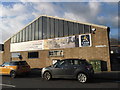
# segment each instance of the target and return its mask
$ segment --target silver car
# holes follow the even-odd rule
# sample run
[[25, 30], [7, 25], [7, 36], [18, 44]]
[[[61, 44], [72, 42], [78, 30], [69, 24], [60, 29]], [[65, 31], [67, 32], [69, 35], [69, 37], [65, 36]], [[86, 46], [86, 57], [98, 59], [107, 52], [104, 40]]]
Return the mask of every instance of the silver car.
[[43, 68], [42, 71], [42, 78], [44, 78], [46, 80], [50, 80], [52, 78], [74, 78], [78, 79], [79, 82], [83, 83], [87, 82], [89, 78], [93, 77], [94, 73], [94, 71], [92, 65], [88, 63], [85, 59], [63, 59], [65, 60], [60, 60], [55, 63], [55, 64], [48, 67]]

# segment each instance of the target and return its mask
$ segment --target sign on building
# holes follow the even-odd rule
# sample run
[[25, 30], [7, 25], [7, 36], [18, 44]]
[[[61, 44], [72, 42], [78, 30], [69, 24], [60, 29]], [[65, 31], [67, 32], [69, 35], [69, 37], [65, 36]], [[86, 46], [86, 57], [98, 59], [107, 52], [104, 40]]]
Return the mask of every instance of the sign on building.
[[85, 35], [79, 35], [79, 47], [88, 47], [92, 46], [91, 41], [91, 34], [85, 34], [87, 35], [83, 34]]
[[59, 57], [64, 56], [63, 51], [64, 50], [50, 50], [49, 52], [49, 56], [52, 56], [50, 57], [55, 56], [61, 56]]

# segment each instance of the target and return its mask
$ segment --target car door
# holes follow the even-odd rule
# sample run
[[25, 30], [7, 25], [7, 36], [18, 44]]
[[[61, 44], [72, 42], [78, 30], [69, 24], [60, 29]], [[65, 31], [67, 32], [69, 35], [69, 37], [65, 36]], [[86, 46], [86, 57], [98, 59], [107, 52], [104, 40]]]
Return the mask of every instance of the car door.
[[64, 67], [66, 63], [65, 60], [64, 60], [57, 62], [51, 70], [53, 75], [53, 77], [60, 77], [58, 78], [63, 77], [64, 77], [65, 73], [65, 68]]
[[70, 59], [68, 60], [66, 60], [66, 65], [64, 67], [65, 73], [64, 73], [66, 77], [72, 77], [73, 76], [76, 69], [77, 69], [76, 65], [74, 65], [74, 60]]

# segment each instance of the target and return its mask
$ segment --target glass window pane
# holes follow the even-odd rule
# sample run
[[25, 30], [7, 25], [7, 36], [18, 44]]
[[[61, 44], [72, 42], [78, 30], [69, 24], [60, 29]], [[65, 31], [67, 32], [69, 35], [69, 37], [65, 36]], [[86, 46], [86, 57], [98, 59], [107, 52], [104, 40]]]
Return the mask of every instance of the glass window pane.
[[50, 30], [50, 18], [47, 18], [47, 38], [50, 38], [51, 33]]
[[59, 20], [59, 37], [62, 37], [63, 35], [63, 20]]
[[31, 28], [31, 23], [28, 27], [29, 31], [29, 41], [33, 40], [32, 39], [32, 35], [31, 37], [32, 33]]
[[35, 23], [36, 24], [35, 27], [35, 40], [38, 40], [38, 20], [36, 20]]
[[55, 19], [55, 37], [58, 37], [58, 19]]
[[74, 23], [74, 35], [75, 35], [79, 34], [78, 25], [78, 23]]
[[78, 28], [79, 30], [79, 34], [83, 34], [84, 32], [84, 25], [83, 24], [79, 24]]
[[27, 30], [23, 29], [23, 41], [22, 39], [23, 42], [26, 41], [26, 31]]
[[28, 52], [28, 58], [39, 58], [39, 56], [38, 52]]
[[29, 35], [28, 27], [26, 27], [26, 41], [28, 41]]
[[71, 22], [69, 22], [69, 35], [73, 35], [73, 23]]
[[[46, 39], [47, 37], [47, 18], [45, 17], [43, 17], [43, 39]], [[41, 20], [41, 22], [42, 22], [42, 21]]]
[[31, 29], [32, 27], [32, 40], [36, 39], [35, 38], [35, 32], [34, 34], [35, 30], [35, 22], [34, 22], [30, 25], [32, 25]]
[[68, 36], [69, 35], [68, 28], [68, 22], [66, 21], [64, 21], [64, 36]]
[[88, 25], [84, 25], [84, 33], [90, 33], [90, 26]]

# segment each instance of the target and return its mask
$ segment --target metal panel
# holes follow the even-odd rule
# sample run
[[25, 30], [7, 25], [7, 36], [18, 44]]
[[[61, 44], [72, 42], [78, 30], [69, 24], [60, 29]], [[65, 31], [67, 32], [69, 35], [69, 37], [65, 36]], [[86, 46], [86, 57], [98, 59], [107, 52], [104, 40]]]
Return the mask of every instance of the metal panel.
[[28, 26], [29, 32], [29, 41], [33, 40], [32, 39], [32, 35], [31, 24]]
[[58, 30], [59, 34], [59, 37], [62, 37], [63, 35], [63, 20], [59, 20], [59, 32]]
[[11, 38], [11, 43], [15, 42], [14, 41], [14, 37]]
[[55, 34], [54, 36], [54, 20], [55, 19], [51, 18], [51, 23], [50, 21], [51, 25], [51, 38], [54, 38]]
[[42, 36], [43, 34], [43, 39], [46, 39], [47, 37], [47, 18], [45, 17], [43, 17], [43, 21], [40, 22], [44, 22], [43, 23], [42, 27], [43, 25], [43, 31]]
[[68, 22], [66, 21], [64, 21], [64, 36], [68, 36], [69, 35], [68, 28]]
[[88, 25], [84, 25], [84, 33], [90, 33], [90, 26]]
[[17, 44], [19, 42], [20, 38], [20, 33], [17, 33]]
[[39, 40], [43, 38], [43, 29], [44, 31], [42, 24], [43, 17], [41, 17], [37, 20], [39, 20], [39, 32], [38, 30], [39, 36]]
[[58, 29], [59, 31], [58, 26], [58, 19], [55, 19], [55, 38], [58, 37]]
[[73, 31], [74, 35], [79, 34], [78, 23], [74, 23], [74, 27]]
[[23, 29], [23, 41], [22, 39], [23, 42], [26, 41], [26, 31], [27, 30]]
[[35, 40], [35, 22], [33, 22], [32, 25], [31, 29], [32, 27], [32, 40]]
[[47, 17], [47, 38], [50, 38], [51, 33], [50, 30], [50, 18]]
[[20, 31], [20, 42], [22, 42], [22, 31]]
[[69, 22], [68, 24], [69, 24], [68, 28], [69, 26], [69, 35], [73, 35], [73, 22]]
[[83, 34], [84, 32], [84, 25], [83, 24], [79, 24], [78, 26], [79, 32], [79, 34]]
[[35, 23], [35, 40], [38, 40], [38, 20], [36, 20]]
[[29, 35], [28, 27], [26, 27], [25, 31], [26, 29], [26, 41], [28, 41]]
[[17, 35], [15, 35], [14, 37], [14, 41], [16, 44], [17, 40]]

